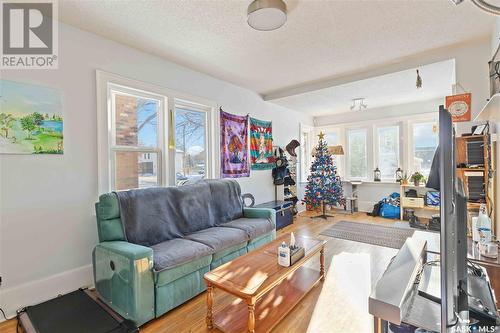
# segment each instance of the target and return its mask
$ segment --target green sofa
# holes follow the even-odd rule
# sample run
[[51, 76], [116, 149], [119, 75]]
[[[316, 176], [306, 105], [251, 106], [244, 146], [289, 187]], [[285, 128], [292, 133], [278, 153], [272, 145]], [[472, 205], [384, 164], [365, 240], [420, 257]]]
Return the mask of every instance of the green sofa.
[[[99, 243], [93, 251], [93, 267], [95, 287], [101, 299], [122, 316], [133, 321], [139, 326], [165, 313], [204, 291], [206, 287], [203, 279], [204, 273], [275, 239], [275, 211], [270, 209], [244, 208], [241, 199], [240, 187], [235, 180], [206, 180], [187, 186], [134, 190], [108, 193], [100, 196], [96, 209]], [[151, 217], [155, 215], [158, 220], [156, 225]]]

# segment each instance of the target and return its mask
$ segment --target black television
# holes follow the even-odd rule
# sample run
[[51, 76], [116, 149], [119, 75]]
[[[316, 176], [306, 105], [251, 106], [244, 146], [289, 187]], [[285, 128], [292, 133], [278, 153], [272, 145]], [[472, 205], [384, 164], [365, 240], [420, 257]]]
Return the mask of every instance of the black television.
[[440, 215], [441, 223], [440, 266], [441, 274], [441, 328], [451, 328], [461, 324], [465, 326], [468, 320], [467, 272], [467, 200], [462, 181], [456, 177], [455, 148], [455, 135], [451, 115], [443, 106], [439, 107], [439, 146], [436, 152], [431, 168], [428, 186], [439, 190], [441, 197]]

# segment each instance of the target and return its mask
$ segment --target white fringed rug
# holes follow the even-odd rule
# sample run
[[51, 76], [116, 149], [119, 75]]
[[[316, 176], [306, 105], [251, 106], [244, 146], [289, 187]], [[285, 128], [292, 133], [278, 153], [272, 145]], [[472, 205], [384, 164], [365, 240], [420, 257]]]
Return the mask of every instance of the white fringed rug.
[[319, 234], [331, 237], [365, 243], [375, 245], [398, 249], [402, 247], [408, 237], [412, 236], [414, 232], [414, 229], [400, 228], [392, 226], [386, 226], [370, 223], [364, 223], [345, 221], [340, 221], [331, 227], [324, 230]]

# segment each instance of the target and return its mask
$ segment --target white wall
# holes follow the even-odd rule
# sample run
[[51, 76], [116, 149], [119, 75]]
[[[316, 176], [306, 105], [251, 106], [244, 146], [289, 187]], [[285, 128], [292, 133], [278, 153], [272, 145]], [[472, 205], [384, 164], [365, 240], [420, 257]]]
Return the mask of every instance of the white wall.
[[[98, 240], [93, 206], [98, 194], [97, 170], [96, 97], [95, 70], [99, 69], [215, 101], [228, 112], [240, 114], [249, 114], [260, 119], [273, 121], [273, 133], [276, 145], [285, 145], [292, 139], [298, 138], [300, 121], [312, 125], [312, 118], [263, 101], [259, 95], [250, 91], [86, 32], [60, 24], [59, 70], [6, 70], [1, 73], [2, 79], [12, 80], [52, 87], [62, 91], [64, 116], [64, 155], [0, 155], [1, 176], [0, 267], [3, 284], [0, 290], [0, 305], [11, 316], [17, 308], [38, 302], [92, 283], [91, 252]], [[239, 179], [243, 192], [253, 193], [258, 203], [274, 199], [274, 190], [270, 171], [252, 171], [251, 177]]]
[[[372, 212], [374, 204], [375, 204], [384, 198], [395, 192], [400, 193], [400, 187], [399, 183], [393, 182], [394, 183], [384, 182], [365, 182], [360, 185], [357, 185], [357, 206], [359, 211], [364, 212]], [[352, 188], [350, 183], [346, 182], [343, 185], [344, 192], [347, 198], [348, 197], [352, 196]]]

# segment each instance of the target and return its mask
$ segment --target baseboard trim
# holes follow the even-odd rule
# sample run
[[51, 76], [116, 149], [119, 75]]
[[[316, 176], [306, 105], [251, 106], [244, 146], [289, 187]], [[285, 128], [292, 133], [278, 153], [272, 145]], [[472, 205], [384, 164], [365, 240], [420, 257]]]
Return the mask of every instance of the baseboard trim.
[[[5, 311], [7, 318], [15, 318], [17, 310], [49, 300], [59, 295], [68, 293], [79, 288], [93, 287], [93, 278], [92, 265], [87, 265], [78, 268], [59, 273], [49, 277], [8, 288], [0, 289], [0, 305]], [[4, 321], [2, 317], [0, 321]]]

